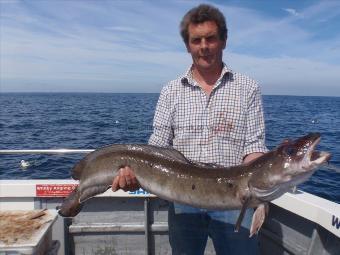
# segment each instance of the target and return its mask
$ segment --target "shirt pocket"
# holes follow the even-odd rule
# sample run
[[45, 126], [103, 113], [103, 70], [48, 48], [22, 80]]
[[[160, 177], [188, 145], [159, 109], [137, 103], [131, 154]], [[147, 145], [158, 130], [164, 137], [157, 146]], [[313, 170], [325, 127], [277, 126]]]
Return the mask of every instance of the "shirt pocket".
[[246, 131], [246, 121], [245, 114], [241, 111], [237, 111], [235, 110], [231, 111], [225, 110], [218, 113], [217, 114], [214, 119], [214, 123], [213, 132], [215, 132], [215, 139], [217, 139], [218, 146], [221, 153], [221, 161], [226, 165], [236, 165], [242, 162], [244, 147]]
[[246, 118], [244, 113], [240, 109], [239, 111], [235, 110], [231, 111], [232, 110], [225, 110], [217, 112], [214, 116], [213, 127], [213, 131], [218, 138], [223, 140], [227, 140], [235, 142], [244, 142], [245, 138], [246, 130]]

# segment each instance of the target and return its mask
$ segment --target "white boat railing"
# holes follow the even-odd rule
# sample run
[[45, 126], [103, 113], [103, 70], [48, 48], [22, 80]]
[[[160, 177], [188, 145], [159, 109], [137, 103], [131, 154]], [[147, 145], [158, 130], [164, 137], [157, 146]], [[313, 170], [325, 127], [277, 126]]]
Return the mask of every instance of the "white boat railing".
[[8, 149], [4, 150], [0, 150], [0, 154], [66, 154], [77, 153], [75, 154], [83, 153], [85, 154], [94, 151], [94, 149], [26, 149], [18, 150], [20, 149], [15, 150]]

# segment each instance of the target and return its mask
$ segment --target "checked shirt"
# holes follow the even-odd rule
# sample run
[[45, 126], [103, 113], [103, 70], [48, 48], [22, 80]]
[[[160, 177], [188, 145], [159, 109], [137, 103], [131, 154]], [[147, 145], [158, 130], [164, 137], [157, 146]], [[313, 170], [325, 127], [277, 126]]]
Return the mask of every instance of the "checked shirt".
[[191, 68], [182, 76], [168, 83], [162, 90], [157, 104], [153, 126], [153, 133], [149, 140], [149, 144], [164, 147], [171, 146], [181, 152], [188, 160], [206, 163], [212, 163], [225, 166], [230, 166], [242, 163], [244, 156], [254, 152], [266, 152], [265, 141], [265, 130], [261, 96], [259, 87], [255, 81], [243, 75], [234, 72], [224, 65], [222, 72], [211, 93], [207, 95], [193, 78]]

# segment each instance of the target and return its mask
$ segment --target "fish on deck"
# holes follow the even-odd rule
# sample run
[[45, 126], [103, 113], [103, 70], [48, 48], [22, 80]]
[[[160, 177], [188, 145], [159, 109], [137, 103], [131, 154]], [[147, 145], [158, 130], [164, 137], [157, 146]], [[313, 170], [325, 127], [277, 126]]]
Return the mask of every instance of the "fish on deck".
[[99, 149], [89, 154], [75, 165], [72, 171], [72, 177], [79, 181], [79, 185], [64, 201], [59, 210], [59, 214], [66, 217], [73, 217], [79, 213], [83, 204], [87, 199], [104, 192], [111, 187], [112, 181], [122, 166], [131, 166], [141, 187], [163, 199], [202, 208], [217, 210], [224, 210], [241, 209], [240, 215], [237, 221], [235, 229], [238, 230], [241, 224], [245, 210], [249, 207], [257, 208], [254, 212], [250, 235], [258, 232], [265, 218], [266, 210], [266, 203], [277, 198], [295, 186], [305, 181], [323, 164], [332, 156], [327, 152], [318, 152], [314, 149], [320, 141], [320, 133], [311, 133], [295, 140], [286, 140], [276, 148], [253, 161], [247, 164], [229, 167], [225, 167], [208, 164], [190, 162], [179, 152], [171, 148], [162, 148], [149, 145], [113, 145]]

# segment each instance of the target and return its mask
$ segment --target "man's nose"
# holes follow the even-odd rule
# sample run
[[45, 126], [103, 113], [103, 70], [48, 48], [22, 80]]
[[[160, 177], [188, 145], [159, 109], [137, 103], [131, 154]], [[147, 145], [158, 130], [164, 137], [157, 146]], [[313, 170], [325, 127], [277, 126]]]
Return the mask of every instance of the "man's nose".
[[204, 38], [202, 38], [200, 44], [200, 48], [203, 49], [208, 48], [208, 44], [206, 39]]

